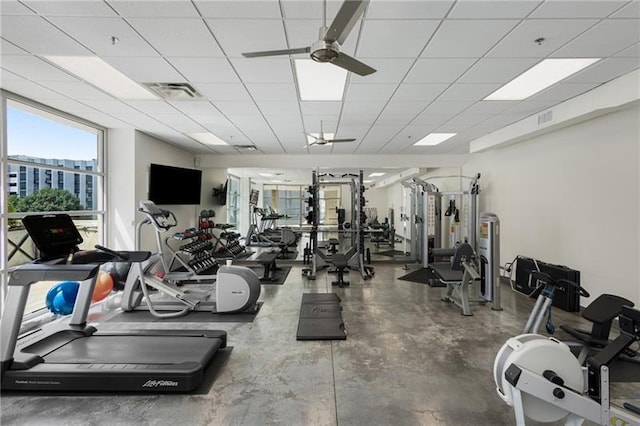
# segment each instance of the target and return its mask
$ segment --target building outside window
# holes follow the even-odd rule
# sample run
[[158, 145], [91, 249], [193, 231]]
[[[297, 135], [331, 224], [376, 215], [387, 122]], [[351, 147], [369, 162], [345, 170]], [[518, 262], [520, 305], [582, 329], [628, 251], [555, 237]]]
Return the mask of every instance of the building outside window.
[[[1, 300], [4, 300], [9, 271], [14, 267], [38, 258], [38, 251], [22, 226], [21, 218], [29, 214], [63, 212], [69, 214], [80, 231], [83, 241], [81, 248], [92, 248], [96, 244], [103, 243], [104, 216], [104, 177], [102, 164], [104, 129], [71, 116], [4, 92], [0, 92], [1, 111], [6, 121], [6, 137], [2, 133], [0, 171], [3, 176], [3, 192], [0, 198], [0, 213], [3, 219], [0, 256]], [[55, 282], [44, 282], [32, 286], [25, 313], [29, 315], [45, 306], [45, 294]]]
[[240, 204], [240, 180], [238, 177], [229, 175], [229, 178], [227, 188], [227, 223], [233, 224], [237, 226], [239, 224]]

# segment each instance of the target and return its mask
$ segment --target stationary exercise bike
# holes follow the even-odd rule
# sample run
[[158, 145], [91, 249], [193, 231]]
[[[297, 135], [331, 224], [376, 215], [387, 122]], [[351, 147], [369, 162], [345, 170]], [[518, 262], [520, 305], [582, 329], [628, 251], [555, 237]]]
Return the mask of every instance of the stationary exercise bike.
[[565, 425], [581, 425], [586, 419], [602, 425], [640, 425], [640, 407], [625, 401], [621, 407], [611, 405], [609, 370], [613, 361], [633, 344], [640, 341], [640, 311], [624, 305], [618, 318], [621, 331], [619, 336], [594, 356], [588, 359], [586, 366], [582, 366], [567, 345], [553, 338], [549, 338], [535, 334], [524, 334], [510, 339], [502, 346], [495, 359], [493, 373], [498, 395], [507, 404], [514, 407], [516, 424], [520, 426], [526, 424], [526, 418], [540, 422], [554, 422], [567, 417]]

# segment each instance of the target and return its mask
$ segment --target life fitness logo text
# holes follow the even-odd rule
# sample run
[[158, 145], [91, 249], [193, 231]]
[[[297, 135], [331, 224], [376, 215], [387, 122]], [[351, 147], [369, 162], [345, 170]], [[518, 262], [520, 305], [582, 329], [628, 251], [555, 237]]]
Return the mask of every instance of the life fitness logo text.
[[176, 387], [178, 386], [178, 382], [174, 381], [162, 380], [148, 380], [142, 387], [154, 388], [165, 387]]

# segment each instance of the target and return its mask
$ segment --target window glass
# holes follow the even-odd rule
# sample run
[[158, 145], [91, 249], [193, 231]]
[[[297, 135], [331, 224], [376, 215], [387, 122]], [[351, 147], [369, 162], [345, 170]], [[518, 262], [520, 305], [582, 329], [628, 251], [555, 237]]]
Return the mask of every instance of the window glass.
[[[39, 253], [22, 225], [21, 218], [30, 214], [66, 211], [70, 213], [83, 238], [82, 249], [89, 249], [102, 242], [101, 233], [103, 221], [102, 202], [104, 177], [101, 172], [101, 151], [103, 131], [75, 121], [69, 116], [60, 116], [36, 107], [35, 104], [19, 102], [8, 99], [6, 105], [7, 138], [3, 141], [2, 158], [4, 174], [5, 204], [0, 211], [7, 216], [6, 227], [2, 233], [7, 250], [3, 254], [0, 266], [3, 276], [3, 291], [6, 290], [6, 272], [14, 267], [39, 257]], [[32, 286], [25, 314], [45, 307], [45, 295], [54, 282], [44, 282]]]

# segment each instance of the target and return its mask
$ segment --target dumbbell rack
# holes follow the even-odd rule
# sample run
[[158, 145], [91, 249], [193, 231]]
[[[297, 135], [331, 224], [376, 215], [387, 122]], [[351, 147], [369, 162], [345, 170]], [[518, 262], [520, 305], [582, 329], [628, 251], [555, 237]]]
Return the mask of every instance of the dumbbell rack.
[[[245, 247], [240, 244], [239, 240], [240, 234], [234, 232], [230, 232], [230, 228], [235, 228], [235, 225], [229, 224], [215, 223], [210, 218], [214, 216], [213, 211], [203, 210], [200, 214], [198, 221], [199, 230], [201, 239], [212, 243], [212, 253], [219, 253], [235, 258], [245, 251]], [[214, 230], [221, 232], [218, 234], [214, 233]]]
[[[169, 265], [171, 270], [176, 262], [188, 271], [200, 275], [208, 275], [216, 272], [218, 265], [213, 255], [215, 246], [214, 242], [207, 238], [203, 232], [194, 228], [190, 228], [182, 232], [176, 233], [172, 236], [165, 239], [165, 245], [172, 254]], [[173, 249], [169, 243], [171, 239], [184, 242], [176, 249]]]

